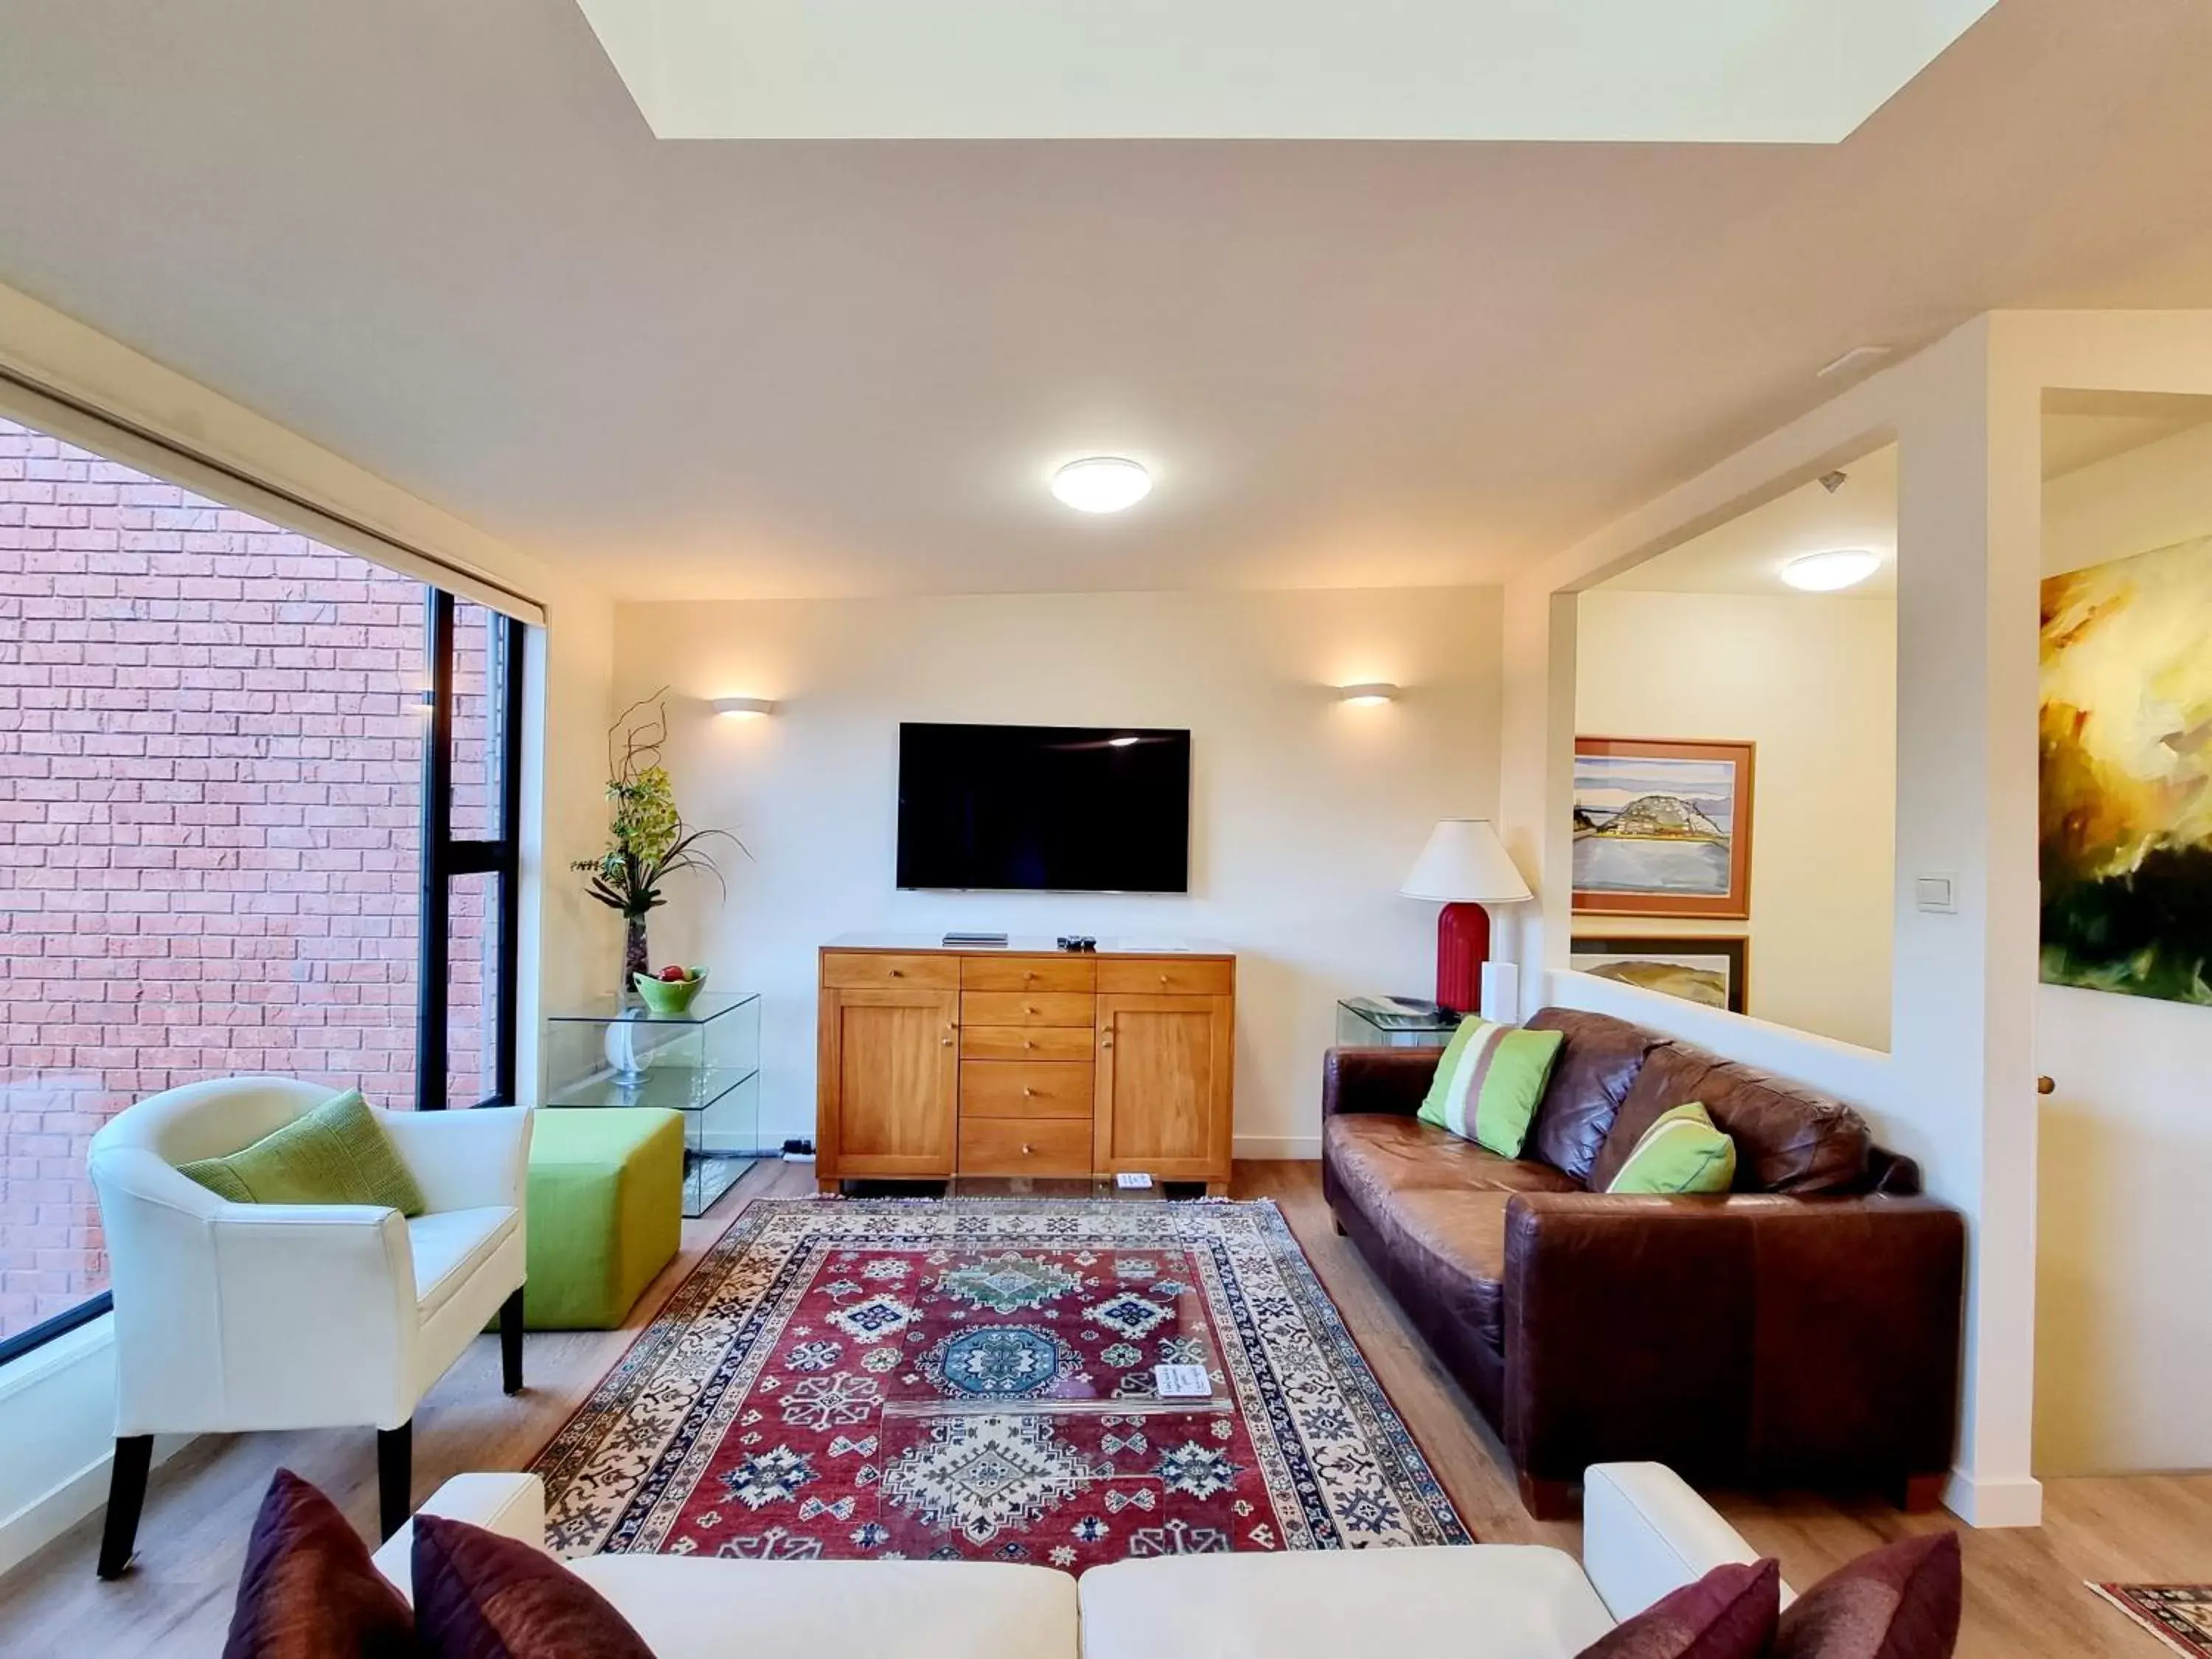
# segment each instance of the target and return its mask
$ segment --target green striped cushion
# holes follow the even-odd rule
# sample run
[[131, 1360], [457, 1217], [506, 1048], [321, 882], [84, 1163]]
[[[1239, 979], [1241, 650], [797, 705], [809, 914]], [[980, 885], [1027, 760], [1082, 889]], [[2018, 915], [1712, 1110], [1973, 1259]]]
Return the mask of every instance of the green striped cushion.
[[258, 1141], [224, 1158], [199, 1160], [178, 1165], [179, 1171], [231, 1202], [267, 1204], [363, 1204], [398, 1209], [408, 1218], [422, 1214], [428, 1206], [416, 1182], [358, 1091], [349, 1089]]
[[1712, 1194], [1730, 1190], [1736, 1165], [1736, 1152], [1732, 1139], [1717, 1128], [1702, 1103], [1688, 1103], [1663, 1113], [1640, 1138], [1607, 1190], [1607, 1194]]
[[1477, 1143], [1503, 1158], [1518, 1158], [1564, 1037], [1560, 1032], [1529, 1030], [1470, 1016], [1464, 1019], [1445, 1049], [1429, 1092], [1419, 1111], [1419, 1120]]

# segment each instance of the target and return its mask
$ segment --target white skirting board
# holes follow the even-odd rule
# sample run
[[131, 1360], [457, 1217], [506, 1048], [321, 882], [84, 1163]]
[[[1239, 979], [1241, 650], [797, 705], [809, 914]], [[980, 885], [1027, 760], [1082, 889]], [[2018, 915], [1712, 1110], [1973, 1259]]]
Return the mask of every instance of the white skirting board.
[[2031, 1477], [1978, 1480], [1954, 1468], [1947, 1481], [1942, 1499], [1945, 1506], [1975, 1528], [2033, 1528], [2041, 1525], [2043, 1512], [2043, 1483]]

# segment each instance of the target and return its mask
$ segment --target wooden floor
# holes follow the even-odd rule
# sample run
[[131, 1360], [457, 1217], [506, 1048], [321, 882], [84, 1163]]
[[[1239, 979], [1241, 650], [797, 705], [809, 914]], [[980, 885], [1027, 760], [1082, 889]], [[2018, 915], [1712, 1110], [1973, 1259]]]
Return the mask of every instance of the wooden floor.
[[[250, 1520], [273, 1468], [288, 1465], [331, 1493], [367, 1533], [375, 1515], [373, 1436], [364, 1430], [202, 1437], [155, 1474], [134, 1570], [112, 1585], [95, 1580], [96, 1515], [0, 1581], [0, 1655], [117, 1658], [219, 1654]], [[2162, 1648], [2088, 1593], [2083, 1579], [2212, 1583], [2212, 1476], [2059, 1480], [2046, 1486], [2046, 1526], [2033, 1531], [1963, 1532], [1968, 1583], [1966, 1631], [1959, 1652], [1971, 1659], [2021, 1659], [2106, 1653], [2156, 1659]], [[1272, 1197], [1281, 1205], [1362, 1347], [1474, 1531], [1484, 1541], [1578, 1544], [1578, 1526], [1532, 1522], [1520, 1507], [1492, 1437], [1346, 1241], [1334, 1235], [1313, 1164], [1253, 1163], [1237, 1166], [1237, 1197]], [[415, 1434], [418, 1500], [455, 1471], [522, 1467], [548, 1439], [704, 1250], [750, 1197], [811, 1194], [811, 1165], [760, 1166], [705, 1219], [685, 1224], [683, 1253], [642, 1300], [626, 1331], [530, 1335], [526, 1393], [512, 1401], [500, 1393], [495, 1339], [483, 1338], [427, 1399]], [[1882, 1505], [1718, 1496], [1716, 1501], [1757, 1548], [1781, 1558], [1786, 1577], [1802, 1588], [1860, 1551], [1890, 1538], [1956, 1524], [1945, 1516], [1908, 1517]]]

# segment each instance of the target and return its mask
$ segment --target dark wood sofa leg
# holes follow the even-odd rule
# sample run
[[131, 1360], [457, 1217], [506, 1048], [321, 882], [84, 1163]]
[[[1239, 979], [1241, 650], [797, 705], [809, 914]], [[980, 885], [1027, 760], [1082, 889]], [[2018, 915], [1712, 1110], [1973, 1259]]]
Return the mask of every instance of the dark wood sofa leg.
[[1581, 1512], [1579, 1484], [1570, 1481], [1540, 1480], [1523, 1473], [1519, 1475], [1519, 1490], [1523, 1506], [1534, 1520], [1545, 1521], [1572, 1520]]
[[380, 1538], [388, 1540], [407, 1520], [410, 1512], [412, 1474], [412, 1419], [394, 1429], [378, 1431], [377, 1443], [380, 1504]]
[[1931, 1512], [1939, 1508], [1947, 1476], [1942, 1474], [1906, 1475], [1893, 1490], [1893, 1501], [1906, 1513], [1917, 1514]]
[[523, 1389], [524, 1289], [519, 1288], [501, 1305], [500, 1320], [503, 1391], [509, 1395], [518, 1395]]
[[149, 1474], [153, 1438], [151, 1435], [118, 1437], [115, 1446], [109, 1495], [96, 1572], [100, 1580], [112, 1580], [122, 1576], [131, 1560]]

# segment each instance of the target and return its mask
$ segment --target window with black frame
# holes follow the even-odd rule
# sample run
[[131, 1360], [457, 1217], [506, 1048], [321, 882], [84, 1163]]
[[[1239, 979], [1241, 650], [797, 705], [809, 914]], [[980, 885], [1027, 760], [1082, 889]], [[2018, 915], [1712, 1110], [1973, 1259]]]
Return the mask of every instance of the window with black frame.
[[0, 1068], [0, 1364], [95, 1316], [107, 1306], [106, 1257], [85, 1157], [91, 1135], [118, 1111], [161, 1090], [212, 1076], [268, 1073], [355, 1087], [386, 1109], [471, 1107], [515, 1098], [520, 788], [526, 625], [490, 609], [16, 422], [0, 419], [0, 1015], [9, 1032]]

